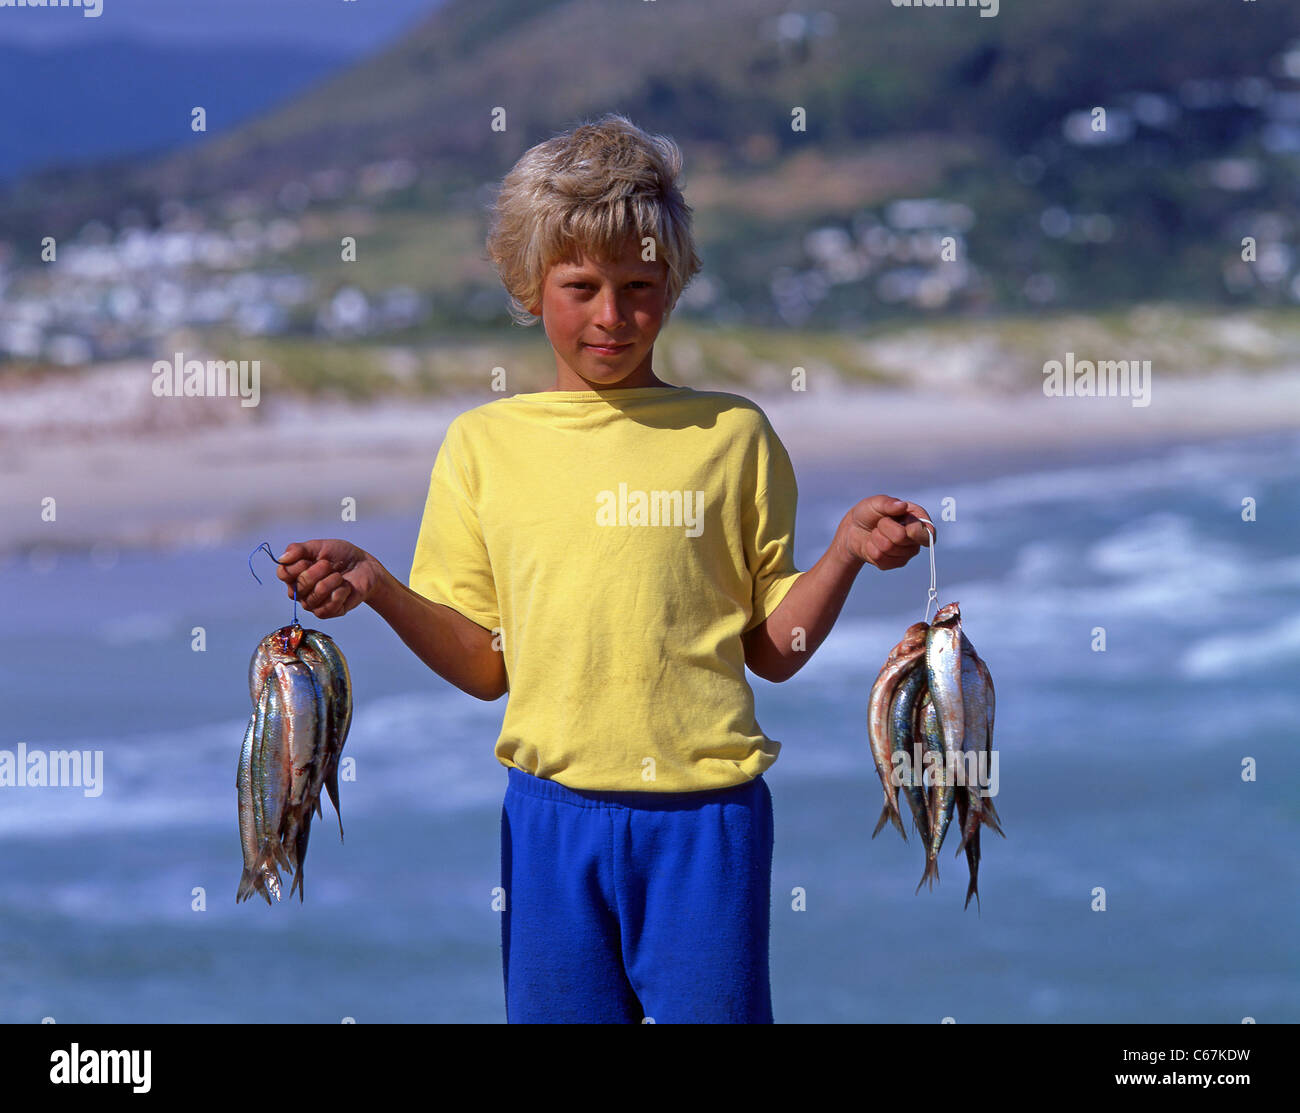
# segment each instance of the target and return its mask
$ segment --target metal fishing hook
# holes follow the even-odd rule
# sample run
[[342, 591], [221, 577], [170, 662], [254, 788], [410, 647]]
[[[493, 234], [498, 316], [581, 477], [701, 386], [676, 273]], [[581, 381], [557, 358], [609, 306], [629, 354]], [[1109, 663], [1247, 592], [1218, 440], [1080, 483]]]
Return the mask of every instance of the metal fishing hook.
[[930, 584], [923, 620], [928, 624], [929, 622], [931, 605], [935, 605], [937, 614], [937, 603], [938, 599], [935, 554], [935, 543], [937, 539], [937, 534], [932, 522], [924, 517], [917, 520], [930, 527], [931, 541], [929, 546]]
[[[248, 563], [250, 572], [258, 583], [262, 582], [253, 568], [252, 559], [258, 551], [265, 550], [266, 554], [278, 565], [286, 566], [291, 562], [278, 560], [274, 555], [267, 542], [263, 542], [249, 554]], [[296, 582], [293, 586], [293, 624], [298, 625]]]

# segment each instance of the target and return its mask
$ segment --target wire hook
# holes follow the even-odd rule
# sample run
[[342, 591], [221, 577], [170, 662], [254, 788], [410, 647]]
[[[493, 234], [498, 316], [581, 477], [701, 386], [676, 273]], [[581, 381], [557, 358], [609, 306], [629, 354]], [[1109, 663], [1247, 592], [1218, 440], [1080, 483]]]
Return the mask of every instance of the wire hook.
[[938, 599], [935, 554], [935, 544], [937, 540], [937, 533], [931, 521], [925, 517], [917, 519], [929, 527], [931, 535], [931, 542], [929, 546], [930, 584], [923, 619], [928, 625], [931, 605], [936, 606], [936, 614]]
[[[248, 560], [248, 564], [250, 572], [258, 583], [262, 582], [253, 568], [252, 561], [257, 552], [264, 550], [269, 557], [278, 565], [287, 566], [290, 562], [278, 560], [271, 551], [268, 542], [263, 542], [250, 553]], [[293, 623], [297, 626], [297, 604], [296, 581], [293, 587]]]

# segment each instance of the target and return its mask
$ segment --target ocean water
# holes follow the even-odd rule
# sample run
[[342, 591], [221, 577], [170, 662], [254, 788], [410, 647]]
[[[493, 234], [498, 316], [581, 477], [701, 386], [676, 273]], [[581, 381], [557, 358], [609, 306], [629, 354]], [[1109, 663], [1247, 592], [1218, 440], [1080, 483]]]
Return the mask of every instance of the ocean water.
[[[809, 568], [852, 501], [880, 490], [915, 499], [936, 515], [953, 499], [936, 551], [941, 601], [960, 600], [965, 628], [997, 682], [998, 809], [1008, 838], [984, 837], [980, 908], [962, 909], [967, 867], [949, 838], [935, 889], [915, 894], [924, 854], [889, 828], [870, 838], [882, 798], [864, 740], [867, 693], [887, 651], [923, 610], [929, 573], [923, 556], [900, 571], [864, 569], [833, 632], [803, 671], [781, 686], [754, 679], [760, 724], [784, 749], [768, 775], [775, 806], [771, 969], [777, 1022], [1228, 1022], [1300, 1021], [1297, 748], [1300, 723], [1300, 438], [1288, 435], [872, 476], [801, 469], [796, 563]], [[313, 828], [304, 904], [233, 903], [240, 867], [233, 774], [248, 709], [246, 662], [260, 636], [291, 619], [291, 606], [263, 554], [258, 588], [245, 564], [253, 546], [341, 532], [307, 520], [229, 547], [3, 566], [9, 599], [0, 633], [0, 683], [6, 712], [0, 747], [102, 751], [103, 789], [0, 787], [0, 1021], [503, 1022], [499, 913], [493, 912], [504, 774], [491, 752], [505, 704], [475, 701], [427, 670], [368, 607], [324, 624], [351, 663], [357, 705], [346, 752], [357, 761], [356, 781], [342, 784], [344, 844], [329, 804]], [[405, 576], [418, 524], [417, 518], [350, 525], [350, 537]], [[1256, 521], [1242, 521], [1242, 499], [1255, 499]], [[206, 650], [190, 649], [196, 627], [205, 631]]]

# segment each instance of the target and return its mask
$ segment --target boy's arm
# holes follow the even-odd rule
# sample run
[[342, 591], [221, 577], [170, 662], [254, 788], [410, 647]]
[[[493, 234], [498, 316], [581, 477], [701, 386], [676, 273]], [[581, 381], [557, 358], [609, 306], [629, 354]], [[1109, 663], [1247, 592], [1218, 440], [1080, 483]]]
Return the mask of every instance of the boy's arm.
[[[746, 664], [753, 673], [770, 682], [779, 683], [794, 675], [825, 639], [837, 618], [852, 585], [864, 562], [841, 548], [838, 538], [815, 565], [800, 575], [777, 607], [767, 619], [742, 636]], [[794, 648], [796, 632], [803, 630], [799, 648]]]
[[[820, 646], [836, 621], [856, 576], [866, 562], [883, 569], [900, 567], [919, 551], [918, 535], [928, 541], [928, 534], [918, 518], [930, 516], [920, 506], [878, 494], [859, 503], [842, 520], [830, 547], [812, 568], [801, 574], [768, 619], [741, 636], [748, 668], [763, 679], [779, 683], [794, 675]], [[802, 629], [797, 648], [795, 632]]]
[[493, 647], [493, 633], [451, 608], [422, 597], [385, 570], [366, 602], [389, 624], [402, 640], [428, 667], [465, 692], [485, 701], [496, 700], [509, 689], [503, 653]]

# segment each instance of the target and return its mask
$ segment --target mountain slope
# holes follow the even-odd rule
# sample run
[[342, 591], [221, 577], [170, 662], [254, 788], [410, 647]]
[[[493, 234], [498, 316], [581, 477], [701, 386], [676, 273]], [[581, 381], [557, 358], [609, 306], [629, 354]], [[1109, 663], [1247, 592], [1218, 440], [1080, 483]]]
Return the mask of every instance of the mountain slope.
[[[400, 42], [269, 115], [212, 142], [147, 168], [135, 185], [186, 194], [275, 182], [306, 169], [403, 155], [470, 178], [500, 173], [525, 148], [583, 117], [611, 109], [626, 111], [642, 126], [672, 134], [685, 144], [712, 143], [733, 148], [748, 134], [772, 135], [785, 149], [921, 129], [989, 135], [1013, 147], [1073, 110], [1129, 90], [1170, 89], [1189, 79], [1257, 72], [1287, 38], [1300, 36], [1300, 10], [1222, 4], [1220, 0], [1180, 0], [1175, 21], [1165, 0], [1097, 0], [1083, 8], [1073, 0], [1038, 0], [1032, 5], [1003, 5], [997, 19], [981, 18], [976, 10], [901, 9], [853, 0], [818, 0], [814, 11], [835, 17], [834, 32], [782, 46], [774, 39], [779, 16], [790, 21], [790, 0], [712, 0], [705, 5], [610, 4], [603, 0], [451, 0]], [[796, 135], [788, 124], [795, 105], [808, 109], [808, 132]], [[490, 130], [491, 111], [507, 108], [507, 133]]]

